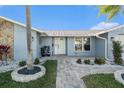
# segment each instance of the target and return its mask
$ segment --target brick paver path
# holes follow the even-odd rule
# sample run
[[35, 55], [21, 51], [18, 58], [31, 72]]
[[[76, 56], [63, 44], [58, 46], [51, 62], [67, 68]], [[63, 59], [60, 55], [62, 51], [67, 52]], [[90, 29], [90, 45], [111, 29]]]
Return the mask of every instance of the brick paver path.
[[59, 57], [51, 57], [48, 59], [56, 59], [58, 60], [57, 69], [56, 87], [59, 88], [84, 88], [86, 87], [82, 79], [81, 79], [82, 77], [90, 74], [103, 73], [112, 73], [118, 70], [122, 70], [123, 69], [124, 71], [124, 67], [123, 66], [115, 65], [85, 65], [77, 64], [76, 61], [78, 58], [79, 57], [71, 57], [61, 56]]

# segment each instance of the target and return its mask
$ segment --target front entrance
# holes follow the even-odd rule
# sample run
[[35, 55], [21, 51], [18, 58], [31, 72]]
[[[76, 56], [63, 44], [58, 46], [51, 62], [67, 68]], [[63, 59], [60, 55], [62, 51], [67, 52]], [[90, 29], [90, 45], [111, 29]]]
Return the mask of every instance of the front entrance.
[[65, 42], [65, 38], [63, 37], [59, 38], [55, 38], [54, 41], [54, 54], [66, 54]]

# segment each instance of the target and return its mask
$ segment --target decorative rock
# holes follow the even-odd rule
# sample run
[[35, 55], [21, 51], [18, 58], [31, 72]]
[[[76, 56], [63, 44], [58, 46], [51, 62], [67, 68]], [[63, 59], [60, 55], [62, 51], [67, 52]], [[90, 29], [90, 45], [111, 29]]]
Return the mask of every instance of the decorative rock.
[[13, 70], [18, 68], [18, 65], [15, 63], [11, 64], [5, 66], [1, 66], [0, 69], [0, 73], [1, 73]]
[[38, 79], [39, 78], [45, 75], [46, 70], [44, 66], [36, 65], [34, 65], [40, 68], [41, 70], [41, 71], [37, 73], [32, 75], [28, 75], [20, 74], [18, 72], [19, 70], [24, 68], [28, 66], [26, 66], [22, 67], [17, 69], [11, 73], [12, 80], [19, 82], [27, 82]]
[[115, 81], [116, 80], [124, 85], [124, 81], [121, 75], [124, 74], [124, 70], [121, 70], [114, 72]]

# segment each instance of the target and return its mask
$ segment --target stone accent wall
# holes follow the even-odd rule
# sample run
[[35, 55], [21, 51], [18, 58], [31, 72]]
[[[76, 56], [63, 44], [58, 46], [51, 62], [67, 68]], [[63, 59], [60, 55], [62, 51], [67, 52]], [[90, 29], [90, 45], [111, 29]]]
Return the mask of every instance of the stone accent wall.
[[[8, 55], [8, 60], [13, 60], [14, 54], [14, 50], [13, 52], [14, 48], [13, 50], [14, 46], [14, 24], [10, 22], [0, 19], [0, 44], [5, 45], [11, 46], [10, 47], [10, 53]], [[1, 59], [0, 58], [0, 60], [1, 60]]]

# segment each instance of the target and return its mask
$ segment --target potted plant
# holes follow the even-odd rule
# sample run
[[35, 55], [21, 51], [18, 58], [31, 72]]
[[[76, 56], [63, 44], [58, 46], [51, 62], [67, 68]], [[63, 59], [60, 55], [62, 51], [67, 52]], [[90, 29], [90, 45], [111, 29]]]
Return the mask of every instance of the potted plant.
[[50, 56], [50, 47], [49, 46], [45, 46], [41, 48], [41, 55], [42, 57], [46, 56]]

